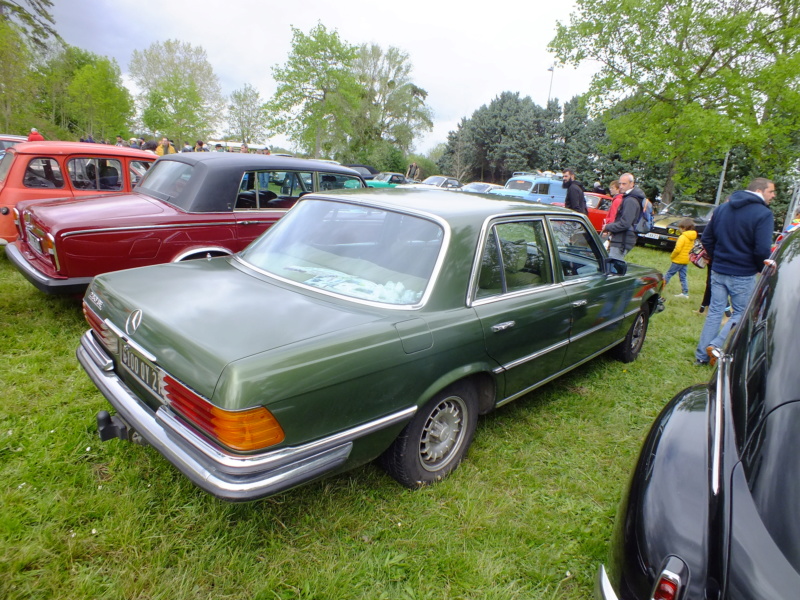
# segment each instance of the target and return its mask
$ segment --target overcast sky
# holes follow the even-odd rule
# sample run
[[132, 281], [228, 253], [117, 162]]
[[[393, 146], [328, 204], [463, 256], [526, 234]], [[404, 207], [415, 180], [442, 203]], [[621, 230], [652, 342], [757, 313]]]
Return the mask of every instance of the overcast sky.
[[488, 0], [382, 2], [378, 0], [226, 0], [55, 0], [52, 12], [56, 29], [68, 44], [117, 60], [125, 79], [133, 50], [146, 48], [154, 42], [174, 39], [203, 47], [226, 95], [250, 82], [266, 101], [276, 90], [271, 67], [285, 64], [291, 47], [291, 25], [307, 33], [320, 22], [350, 44], [375, 43], [386, 49], [394, 45], [407, 53], [413, 66], [412, 81], [428, 92], [428, 103], [434, 114], [434, 130], [417, 141], [416, 150], [424, 153], [442, 141], [458, 122], [505, 91], [518, 92], [542, 106], [546, 105], [552, 74], [552, 97], [564, 102], [588, 90], [593, 65], [583, 65], [578, 69], [557, 67], [552, 73], [547, 70], [555, 62], [546, 45], [554, 37], [556, 21], [567, 22], [575, 2]]

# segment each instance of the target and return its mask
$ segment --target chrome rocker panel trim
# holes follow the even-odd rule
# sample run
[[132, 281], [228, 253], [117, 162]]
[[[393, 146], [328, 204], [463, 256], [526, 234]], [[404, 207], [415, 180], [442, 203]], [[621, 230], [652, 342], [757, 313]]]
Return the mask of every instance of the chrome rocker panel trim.
[[333, 435], [301, 446], [283, 448], [256, 455], [241, 456], [230, 454], [212, 444], [189, 427], [166, 405], [154, 411], [139, 400], [109, 366], [110, 358], [94, 337], [91, 331], [86, 331], [76, 352], [79, 361], [97, 387], [122, 418], [151, 445], [196, 485], [216, 497], [230, 501], [250, 501], [282, 491], [318, 477], [344, 464], [350, 455], [354, 441], [369, 434], [410, 419], [417, 410], [415, 406]]

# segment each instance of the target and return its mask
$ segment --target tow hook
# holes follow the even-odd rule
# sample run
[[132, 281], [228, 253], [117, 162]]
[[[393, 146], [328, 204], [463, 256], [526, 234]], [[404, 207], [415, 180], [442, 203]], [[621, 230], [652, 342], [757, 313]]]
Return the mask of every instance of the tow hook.
[[146, 445], [145, 440], [118, 415], [111, 416], [107, 410], [99, 411], [96, 417], [99, 436], [102, 441], [107, 441], [111, 439], [116, 438], [135, 443]]

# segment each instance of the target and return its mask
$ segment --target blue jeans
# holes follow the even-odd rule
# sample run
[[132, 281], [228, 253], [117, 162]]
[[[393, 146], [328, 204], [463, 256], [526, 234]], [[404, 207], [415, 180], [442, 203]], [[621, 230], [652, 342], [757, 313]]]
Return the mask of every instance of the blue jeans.
[[[734, 276], [720, 274], [712, 269], [710, 281], [711, 289], [711, 299], [709, 309], [696, 351], [695, 356], [698, 361], [706, 362], [710, 359], [705, 349], [709, 346], [722, 347], [730, 331], [738, 322], [748, 302], [754, 288], [756, 276]], [[720, 331], [721, 321], [727, 306], [728, 296], [731, 300], [732, 316]]]
[[682, 293], [688, 294], [687, 265], [685, 264], [678, 264], [673, 262], [665, 275], [665, 286], [673, 276], [677, 273], [681, 283]]

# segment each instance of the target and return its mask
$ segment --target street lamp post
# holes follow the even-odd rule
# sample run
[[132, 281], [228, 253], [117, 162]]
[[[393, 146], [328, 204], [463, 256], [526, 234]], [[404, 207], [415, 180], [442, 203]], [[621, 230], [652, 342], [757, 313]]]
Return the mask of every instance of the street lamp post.
[[555, 65], [553, 65], [547, 69], [551, 74], [551, 78], [548, 93], [547, 107], [549, 104], [551, 96], [553, 80]]

